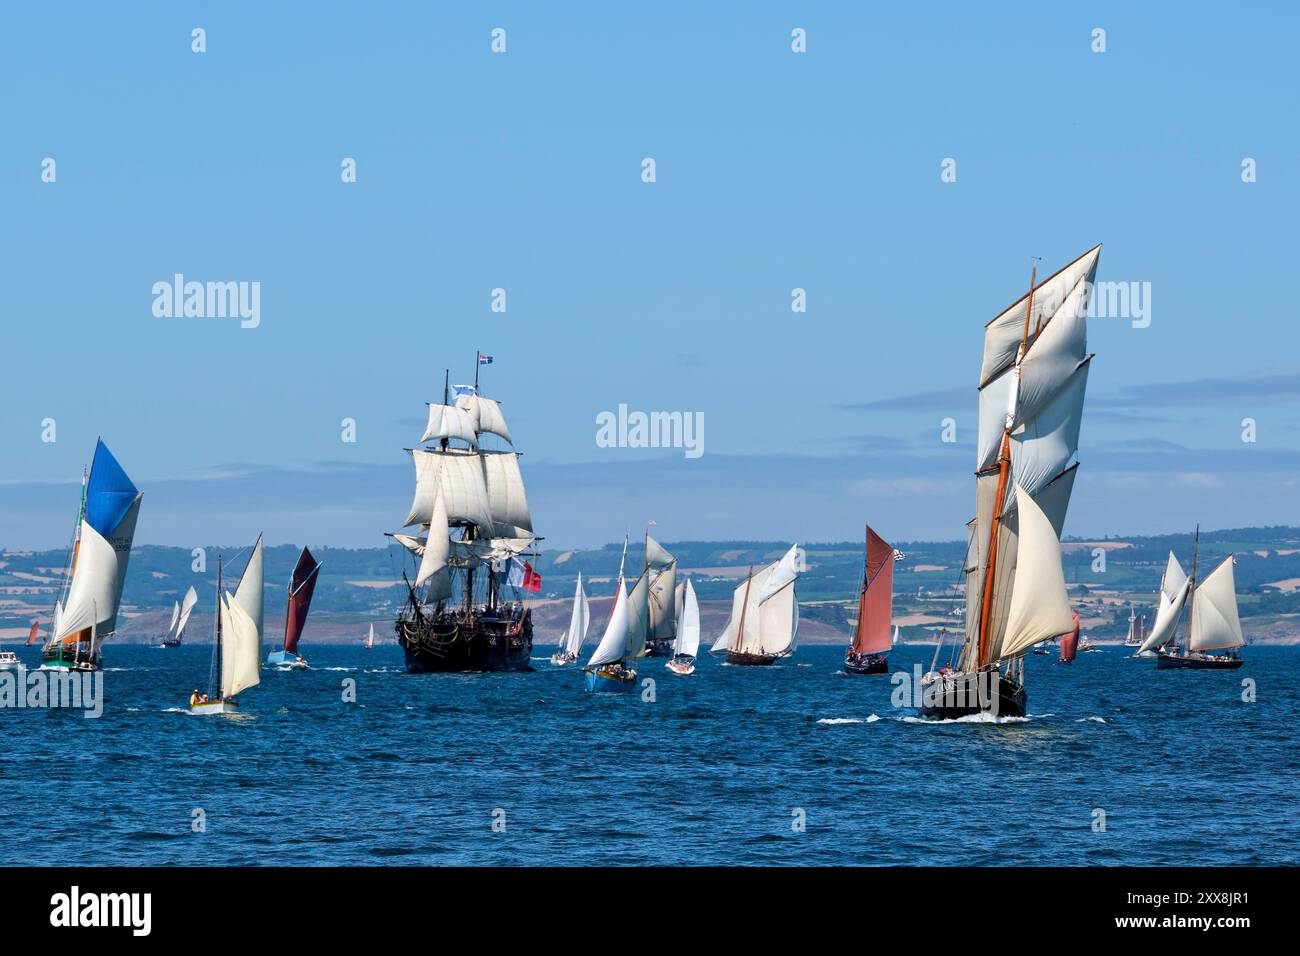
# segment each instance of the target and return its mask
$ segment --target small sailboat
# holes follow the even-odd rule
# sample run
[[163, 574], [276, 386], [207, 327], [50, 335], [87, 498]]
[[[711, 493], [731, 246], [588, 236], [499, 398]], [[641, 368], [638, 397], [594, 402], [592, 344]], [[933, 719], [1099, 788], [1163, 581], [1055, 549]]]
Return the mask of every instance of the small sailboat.
[[1091, 354], [1087, 353], [1086, 320], [1100, 252], [1097, 245], [1040, 283], [1033, 269], [1028, 292], [986, 324], [979, 380], [975, 516], [968, 524], [968, 548], [965, 562], [966, 638], [956, 671], [923, 687], [921, 715], [939, 720], [983, 713], [1017, 717], [1025, 715], [1024, 657], [1034, 645], [1072, 631], [1073, 619], [1063, 575], [1060, 538], [1078, 466], [1076, 459]]
[[692, 583], [688, 577], [684, 587], [681, 613], [679, 617], [672, 658], [665, 664], [666, 668], [678, 675], [687, 676], [695, 672], [695, 659], [698, 652], [700, 625], [698, 602]]
[[710, 653], [725, 653], [726, 664], [749, 666], [765, 666], [794, 653], [797, 643], [799, 613], [795, 585], [798, 574], [798, 546], [794, 544], [782, 558], [755, 573], [751, 567], [745, 581], [734, 590], [732, 611], [726, 627], [710, 649]]
[[299, 556], [292, 573], [288, 589], [284, 639], [282, 649], [268, 654], [267, 663], [281, 670], [308, 669], [308, 663], [298, 652], [298, 646], [308, 613], [321, 566], [305, 546]]
[[868, 526], [866, 530], [865, 561], [860, 590], [857, 619], [852, 642], [846, 653], [843, 668], [847, 674], [888, 674], [887, 652], [891, 650], [897, 638], [897, 627], [891, 638], [890, 627], [892, 615], [893, 569], [896, 556], [895, 549]]
[[1077, 649], [1079, 653], [1098, 653], [1102, 652], [1102, 647], [1086, 636], [1080, 638], [1079, 644]]
[[364, 648], [369, 650], [375, 648], [375, 638], [373, 621], [369, 626], [369, 633], [363, 644]]
[[1077, 654], [1080, 636], [1080, 623], [1077, 613], [1072, 610], [1072, 630], [1068, 633], [1061, 636], [1060, 641], [1060, 650], [1059, 663], [1072, 663]]
[[32, 621], [27, 639], [24, 646], [31, 646], [36, 643], [39, 635], [40, 623], [38, 619]]
[[115, 631], [120, 600], [142, 497], [101, 439], [97, 443], [88, 475], [83, 475], [81, 500], [60, 598], [56, 604], [51, 636], [42, 649], [42, 669], [66, 671], [92, 671], [100, 669], [102, 643]]
[[[1187, 625], [1186, 646], [1180, 641], [1164, 642], [1157, 648], [1157, 669], [1233, 669], [1241, 667], [1244, 662], [1235, 651], [1246, 644], [1241, 627], [1235, 590], [1234, 556], [1230, 554], [1198, 585], [1196, 578], [1199, 531], [1198, 527], [1194, 547], [1193, 566], [1190, 581], [1186, 583]], [[1213, 651], [1227, 651], [1227, 654], [1214, 654]]]
[[583, 588], [581, 572], [579, 573], [576, 585], [570, 624], [565, 633], [557, 644], [557, 651], [551, 656], [551, 663], [556, 666], [564, 666], [576, 662], [578, 654], [585, 640], [590, 622], [590, 603]]
[[1125, 646], [1136, 650], [1140, 648], [1146, 639], [1145, 616], [1137, 613], [1135, 607], [1131, 605], [1128, 623], [1128, 629], [1125, 640]]
[[636, 688], [637, 672], [626, 663], [639, 656], [643, 648], [644, 632], [637, 638], [629, 629], [628, 600], [623, 576], [620, 570], [615, 600], [604, 634], [595, 651], [585, 667], [587, 691], [595, 693], [604, 692], [634, 692]]
[[177, 647], [181, 645], [185, 628], [198, 599], [196, 589], [191, 585], [180, 602], [174, 602], [173, 613], [167, 634], [162, 641], [160, 647]]
[[219, 558], [216, 591], [218, 612], [214, 616], [214, 644], [208, 692], [201, 696], [196, 688], [190, 699], [190, 713], [194, 715], [237, 713], [239, 706], [234, 697], [242, 691], [260, 683], [260, 663], [264, 605], [263, 588], [264, 570], [263, 542], [260, 534], [234, 594], [223, 592], [222, 563]]

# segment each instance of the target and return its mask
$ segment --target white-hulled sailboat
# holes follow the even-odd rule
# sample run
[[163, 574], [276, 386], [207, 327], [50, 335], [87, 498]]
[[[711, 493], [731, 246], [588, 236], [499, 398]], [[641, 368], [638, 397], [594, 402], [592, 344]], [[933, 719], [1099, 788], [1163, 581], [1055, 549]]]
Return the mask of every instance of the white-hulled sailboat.
[[115, 631], [120, 600], [142, 496], [100, 438], [97, 443], [88, 475], [83, 476], [82, 495], [60, 599], [55, 606], [50, 639], [42, 648], [42, 670], [91, 671], [100, 669], [102, 643]]
[[695, 659], [698, 652], [700, 625], [698, 602], [692, 583], [688, 577], [682, 593], [682, 607], [678, 619], [672, 657], [665, 665], [671, 672], [684, 676], [695, 673]]
[[191, 585], [180, 602], [174, 602], [174, 609], [168, 631], [160, 646], [165, 647], [176, 647], [181, 645], [185, 628], [198, 599], [196, 589]]
[[638, 656], [643, 648], [644, 632], [639, 639], [629, 630], [628, 600], [623, 576], [621, 570], [618, 579], [616, 596], [604, 634], [594, 653], [584, 668], [586, 676], [586, 689], [590, 692], [631, 692], [635, 690], [637, 674], [627, 663]]
[[[1199, 585], [1196, 580], [1199, 527], [1195, 539], [1192, 574], [1189, 581], [1184, 582], [1188, 622], [1185, 648], [1181, 640], [1165, 640], [1156, 647], [1158, 669], [1188, 668], [1193, 669], [1236, 669], [1244, 663], [1235, 651], [1246, 644], [1241, 627], [1235, 590], [1234, 556], [1230, 554]], [[1169, 638], [1175, 635], [1178, 615], [1175, 615]], [[1210, 652], [1227, 650], [1228, 654], [1215, 654]], [[1181, 613], [1181, 601], [1177, 609]]]
[[562, 666], [574, 663], [586, 637], [590, 622], [590, 603], [583, 588], [581, 572], [579, 573], [576, 584], [570, 624], [565, 633], [557, 644], [557, 651], [551, 656], [551, 663], [556, 666]]
[[798, 545], [793, 545], [781, 559], [755, 572], [751, 569], [744, 582], [734, 590], [731, 615], [724, 630], [710, 649], [710, 653], [725, 653], [725, 663], [739, 665], [769, 665], [779, 659], [793, 654], [797, 645], [799, 611], [795, 587], [798, 574]]
[[1090, 356], [1086, 348], [1086, 316], [1100, 252], [1098, 245], [1039, 284], [1033, 269], [1029, 291], [987, 324], [979, 383], [979, 408], [976, 515], [969, 523], [966, 564], [966, 635], [957, 671], [922, 683], [921, 715], [945, 720], [985, 711], [997, 716], [1023, 716], [1026, 709], [1023, 656], [1035, 645], [1072, 631], [1073, 621], [1062, 569], [1060, 537], [1077, 468], [1076, 456]]
[[196, 715], [236, 713], [239, 706], [234, 698], [238, 693], [259, 683], [264, 610], [264, 560], [262, 535], [259, 535], [234, 595], [223, 591], [222, 564], [219, 558], [216, 592], [218, 612], [214, 617], [214, 641], [208, 693], [200, 696], [196, 688], [190, 699], [190, 713]]

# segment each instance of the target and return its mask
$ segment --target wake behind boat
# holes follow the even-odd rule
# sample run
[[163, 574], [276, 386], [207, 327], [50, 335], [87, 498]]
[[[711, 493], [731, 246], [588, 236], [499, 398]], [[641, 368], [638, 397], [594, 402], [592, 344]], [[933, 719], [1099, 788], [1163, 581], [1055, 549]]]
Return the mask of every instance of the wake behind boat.
[[238, 712], [239, 703], [233, 698], [242, 691], [260, 683], [259, 667], [263, 626], [264, 600], [263, 592], [264, 570], [263, 538], [259, 535], [234, 594], [222, 591], [222, 559], [218, 559], [218, 572], [216, 586], [217, 612], [214, 616], [214, 638], [208, 692], [201, 695], [196, 687], [190, 698], [190, 714], [195, 715], [233, 714]]
[[843, 669], [847, 674], [888, 674], [889, 666], [885, 655], [892, 649], [897, 631], [891, 634], [893, 583], [893, 571], [898, 552], [868, 526], [866, 532], [864, 569], [860, 590], [858, 611], [852, 643], [846, 653]]
[[1033, 269], [1028, 292], [987, 324], [980, 376], [976, 515], [968, 524], [966, 575], [966, 638], [956, 672], [925, 675], [919, 709], [924, 718], [951, 719], [984, 712], [997, 716], [1025, 715], [1024, 655], [1035, 645], [1073, 630], [1073, 618], [1063, 576], [1060, 537], [1078, 464], [1070, 464], [1076, 454], [1089, 364], [1086, 346], [1086, 318], [1099, 255], [1099, 245], [1039, 284]]
[[282, 670], [309, 669], [308, 663], [298, 652], [299, 641], [307, 618], [321, 565], [305, 546], [300, 553], [290, 578], [287, 601], [284, 636], [282, 649], [268, 654], [267, 664]]

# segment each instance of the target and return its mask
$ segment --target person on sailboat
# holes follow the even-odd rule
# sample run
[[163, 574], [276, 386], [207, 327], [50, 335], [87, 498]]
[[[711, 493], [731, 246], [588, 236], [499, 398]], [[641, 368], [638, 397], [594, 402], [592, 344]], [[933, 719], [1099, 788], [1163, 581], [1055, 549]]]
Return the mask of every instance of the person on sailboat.
[[191, 708], [195, 707], [199, 702], [199, 692], [197, 688], [195, 688], [192, 693], [189, 703]]

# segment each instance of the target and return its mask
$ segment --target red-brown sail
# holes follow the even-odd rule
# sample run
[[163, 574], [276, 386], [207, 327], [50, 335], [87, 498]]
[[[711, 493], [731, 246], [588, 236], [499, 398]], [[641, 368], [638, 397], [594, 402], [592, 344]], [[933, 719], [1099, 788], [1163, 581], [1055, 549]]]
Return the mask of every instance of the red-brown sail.
[[296, 654], [299, 639], [303, 629], [314, 591], [320, 565], [311, 554], [308, 549], [304, 547], [295, 566], [289, 587], [289, 592], [284, 643], [284, 649], [286, 653]]
[[1076, 655], [1079, 640], [1080, 624], [1077, 613], [1072, 610], [1073, 629], [1070, 633], [1060, 636], [1060, 661], [1065, 662], [1072, 661]]
[[31, 626], [28, 637], [26, 641], [26, 646], [30, 646], [36, 642], [40, 626], [39, 620], [33, 620]]
[[892, 645], [891, 631], [894, 548], [868, 527], [866, 543], [866, 564], [852, 649], [853, 654], [881, 654], [889, 651]]

